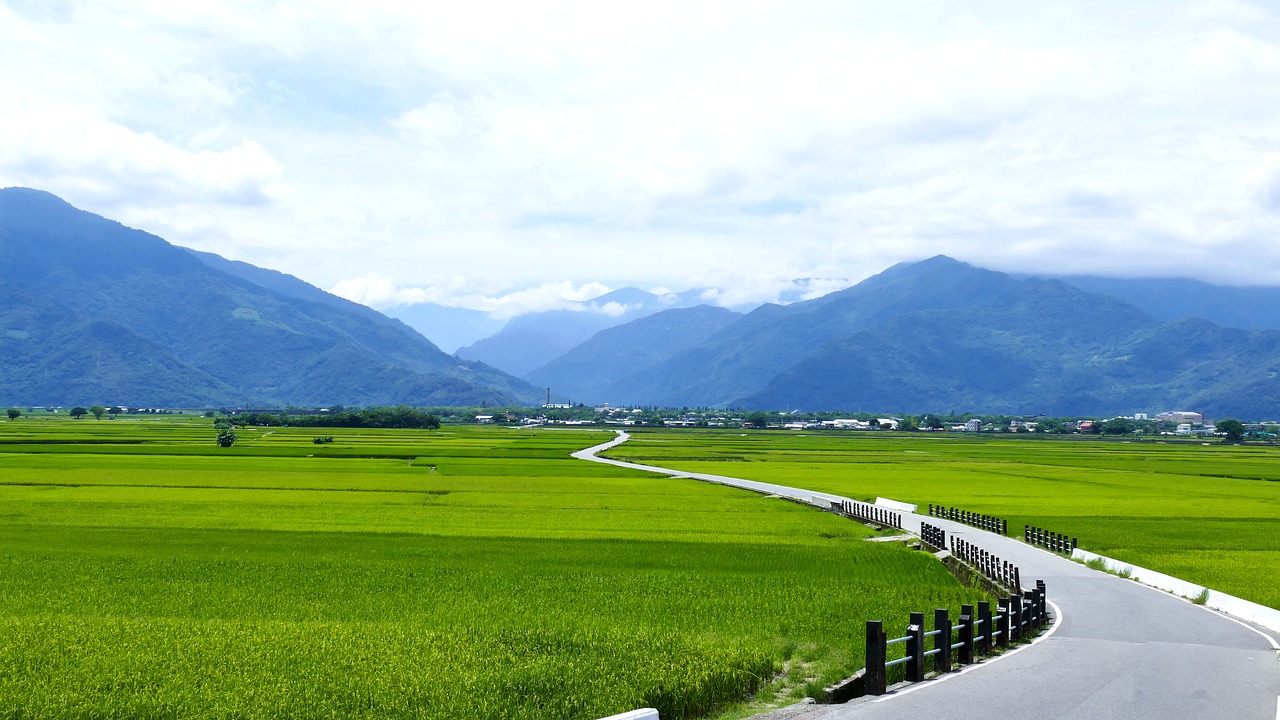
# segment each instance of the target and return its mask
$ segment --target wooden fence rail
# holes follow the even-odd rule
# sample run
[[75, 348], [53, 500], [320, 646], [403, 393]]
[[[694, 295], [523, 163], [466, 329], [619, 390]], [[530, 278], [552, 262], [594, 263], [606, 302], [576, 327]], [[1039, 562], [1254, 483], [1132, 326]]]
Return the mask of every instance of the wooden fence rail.
[[[1048, 622], [1046, 591], [1044, 581], [1037, 581], [1036, 589], [1000, 598], [994, 616], [987, 601], [961, 607], [958, 624], [952, 625], [949, 609], [941, 608], [934, 611], [932, 631], [925, 629], [925, 613], [911, 612], [904, 637], [887, 638], [881, 620], [869, 620], [866, 624], [866, 666], [863, 689], [866, 694], [881, 695], [887, 691], [889, 667], [905, 665], [905, 679], [909, 682], [917, 682], [927, 677], [928, 658], [932, 658], [933, 671], [939, 674], [950, 672], [958, 665], [971, 665], [979, 658], [992, 654], [995, 647], [1004, 648], [1029, 636]], [[887, 661], [889, 646], [906, 643], [903, 657]], [[926, 641], [932, 638], [932, 649], [926, 649]]]
[[929, 504], [929, 515], [958, 522], [1001, 535], [1008, 536], [1007, 520], [955, 508], [950, 508]]
[[1022, 593], [1019, 568], [970, 542], [952, 535], [950, 539], [950, 552], [956, 557], [972, 566], [981, 574], [996, 585], [1015, 593]]
[[947, 545], [946, 532], [941, 528], [922, 521], [920, 535], [922, 541], [938, 550], [947, 550]]
[[1077, 538], [1069, 538], [1063, 534], [1047, 531], [1043, 529], [1024, 525], [1024, 541], [1030, 544], [1037, 545], [1058, 553], [1071, 554], [1077, 547], [1078, 543]]
[[869, 503], [849, 500], [842, 501], [831, 500], [831, 510], [838, 513], [857, 520], [894, 528], [902, 529], [901, 513], [888, 510]]

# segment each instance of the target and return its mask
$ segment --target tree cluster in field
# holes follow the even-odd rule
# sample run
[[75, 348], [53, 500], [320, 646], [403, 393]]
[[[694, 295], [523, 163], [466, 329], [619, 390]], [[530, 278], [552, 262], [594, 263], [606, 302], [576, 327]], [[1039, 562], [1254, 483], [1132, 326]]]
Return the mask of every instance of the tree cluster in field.
[[214, 424], [217, 431], [216, 442], [221, 447], [228, 448], [234, 445], [237, 439], [238, 439], [233, 427], [230, 422], [224, 419], [220, 419]]
[[291, 415], [286, 412], [276, 413], [240, 413], [231, 417], [239, 426], [267, 426], [374, 428], [415, 429], [438, 429], [442, 423], [439, 416], [406, 406], [375, 407], [352, 411], [320, 414]]
[[331, 443], [335, 440], [333, 436], [317, 436], [313, 438], [313, 444], [326, 444]]

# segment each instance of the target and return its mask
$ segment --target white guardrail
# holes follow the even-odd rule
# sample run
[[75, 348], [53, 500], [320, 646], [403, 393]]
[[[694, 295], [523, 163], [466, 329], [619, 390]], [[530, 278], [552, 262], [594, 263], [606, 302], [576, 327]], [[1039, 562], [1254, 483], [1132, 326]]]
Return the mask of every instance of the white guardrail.
[[655, 709], [645, 708], [631, 711], [602, 718], [599, 720], [659, 720], [659, 712]]
[[1147, 585], [1187, 598], [1194, 598], [1207, 591], [1205, 606], [1234, 617], [1249, 621], [1280, 633], [1280, 610], [1268, 607], [1192, 583], [1155, 571], [1077, 548], [1072, 553], [1073, 558], [1085, 561], [1098, 560], [1104, 562], [1109, 570], [1119, 573], [1127, 572], [1130, 578]]

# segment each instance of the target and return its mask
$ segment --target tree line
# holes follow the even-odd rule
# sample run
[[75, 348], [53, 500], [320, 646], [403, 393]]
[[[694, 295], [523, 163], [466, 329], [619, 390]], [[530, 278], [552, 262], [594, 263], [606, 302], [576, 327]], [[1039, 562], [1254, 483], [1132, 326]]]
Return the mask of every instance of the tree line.
[[441, 425], [440, 416], [405, 406], [390, 407], [375, 407], [352, 411], [319, 414], [293, 415], [286, 413], [240, 413], [229, 418], [236, 424], [242, 426], [273, 426], [361, 428], [424, 429], [438, 429]]

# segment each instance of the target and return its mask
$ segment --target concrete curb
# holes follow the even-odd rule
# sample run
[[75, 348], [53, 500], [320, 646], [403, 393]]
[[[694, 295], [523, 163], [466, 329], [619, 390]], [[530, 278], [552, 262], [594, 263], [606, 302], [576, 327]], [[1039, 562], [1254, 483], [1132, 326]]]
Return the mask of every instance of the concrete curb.
[[1127, 572], [1132, 579], [1155, 588], [1188, 598], [1195, 598], [1207, 590], [1208, 596], [1205, 606], [1236, 618], [1247, 621], [1280, 633], [1280, 610], [1268, 607], [1152, 570], [1077, 548], [1072, 553], [1071, 558], [1085, 561], [1096, 560], [1104, 562], [1111, 571]]

